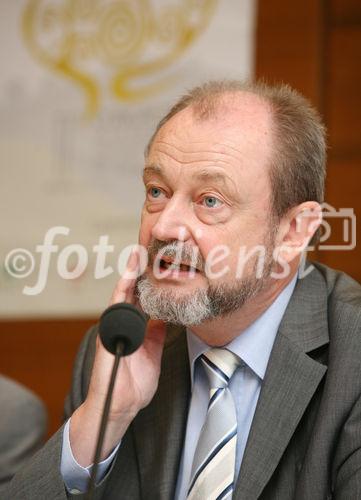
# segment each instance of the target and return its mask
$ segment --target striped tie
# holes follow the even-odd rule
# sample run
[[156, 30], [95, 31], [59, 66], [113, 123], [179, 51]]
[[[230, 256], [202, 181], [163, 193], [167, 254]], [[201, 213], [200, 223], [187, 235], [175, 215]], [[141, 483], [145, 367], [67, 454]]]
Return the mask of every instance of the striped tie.
[[237, 356], [228, 350], [219, 348], [214, 348], [204, 354], [200, 358], [208, 377], [210, 390], [210, 398], [205, 422], [202, 428], [193, 460], [190, 486], [188, 490], [187, 500], [218, 500], [231, 499], [234, 487], [234, 477], [237, 434], [237, 423], [235, 406], [228, 384], [233, 374], [242, 361]]

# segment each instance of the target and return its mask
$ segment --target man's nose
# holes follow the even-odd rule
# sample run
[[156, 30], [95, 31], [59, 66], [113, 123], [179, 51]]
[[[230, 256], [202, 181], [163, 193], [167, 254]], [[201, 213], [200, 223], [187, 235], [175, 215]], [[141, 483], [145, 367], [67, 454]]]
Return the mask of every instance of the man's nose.
[[160, 214], [157, 221], [152, 229], [152, 237], [161, 241], [176, 240], [181, 241], [188, 241], [191, 237], [190, 225], [192, 216], [184, 205], [180, 200], [170, 199]]

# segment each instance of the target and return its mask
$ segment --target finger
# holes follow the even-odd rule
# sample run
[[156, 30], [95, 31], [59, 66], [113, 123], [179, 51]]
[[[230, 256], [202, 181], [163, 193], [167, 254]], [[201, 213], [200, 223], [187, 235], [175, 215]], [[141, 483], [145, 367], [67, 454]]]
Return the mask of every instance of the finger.
[[139, 268], [139, 256], [137, 250], [133, 249], [128, 259], [125, 271], [122, 276], [119, 280], [114, 290], [110, 301], [110, 305], [121, 302], [134, 303], [134, 291], [136, 280], [138, 274]]
[[112, 360], [113, 358], [113, 354], [110, 353], [104, 346], [101, 340], [99, 333], [98, 334], [96, 338], [96, 358], [99, 357], [106, 359], [108, 359]]

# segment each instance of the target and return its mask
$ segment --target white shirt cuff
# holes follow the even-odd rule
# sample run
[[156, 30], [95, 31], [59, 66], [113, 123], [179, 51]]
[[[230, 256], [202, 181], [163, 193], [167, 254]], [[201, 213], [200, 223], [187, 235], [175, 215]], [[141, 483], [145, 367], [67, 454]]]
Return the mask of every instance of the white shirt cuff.
[[[61, 461], [61, 473], [66, 487], [69, 493], [73, 494], [86, 492], [93, 465], [93, 463], [87, 467], [82, 467], [75, 459], [72, 452], [70, 444], [69, 433], [70, 423], [71, 419], [69, 419], [64, 426], [63, 437]], [[105, 476], [118, 450], [120, 442], [106, 459], [99, 463], [96, 478], [96, 483], [99, 483]]]

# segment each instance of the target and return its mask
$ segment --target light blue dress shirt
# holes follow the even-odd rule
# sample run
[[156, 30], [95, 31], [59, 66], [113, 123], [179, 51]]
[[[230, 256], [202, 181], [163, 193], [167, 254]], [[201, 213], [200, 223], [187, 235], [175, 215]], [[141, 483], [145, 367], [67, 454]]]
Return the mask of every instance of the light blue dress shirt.
[[[234, 374], [230, 382], [229, 387], [235, 402], [237, 417], [237, 436], [235, 478], [239, 472], [251, 425], [271, 352], [279, 326], [296, 284], [297, 276], [295, 276], [266, 311], [259, 317], [243, 332], [225, 347], [240, 357], [243, 362]], [[192, 389], [184, 444], [178, 477], [175, 498], [181, 500], [185, 500], [190, 479], [192, 462], [201, 429], [205, 420], [209, 397], [209, 388], [207, 378], [200, 365], [196, 361], [201, 354], [210, 348], [189, 330], [187, 330], [187, 341], [189, 354]], [[91, 467], [83, 468], [76, 461], [72, 454], [69, 439], [69, 420], [64, 428], [61, 467], [61, 472], [67, 489], [73, 493], [86, 491], [87, 482], [89, 478]], [[100, 464], [97, 476], [98, 482], [103, 478], [111, 464], [119, 447], [120, 442], [110, 456]]]

